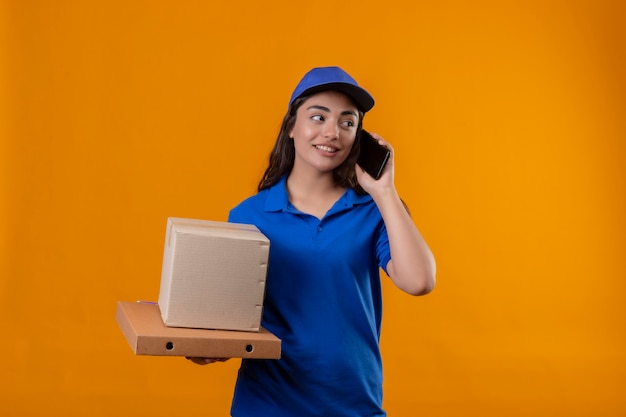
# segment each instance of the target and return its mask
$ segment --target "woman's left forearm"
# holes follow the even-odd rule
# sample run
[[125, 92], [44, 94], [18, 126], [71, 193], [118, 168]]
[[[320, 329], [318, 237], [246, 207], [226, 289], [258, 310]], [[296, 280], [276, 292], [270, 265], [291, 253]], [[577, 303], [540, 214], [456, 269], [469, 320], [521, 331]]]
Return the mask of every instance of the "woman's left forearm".
[[433, 290], [435, 284], [436, 266], [433, 254], [413, 221], [409, 213], [394, 188], [391, 188], [379, 193], [374, 199], [381, 212], [387, 231], [390, 245], [391, 259], [387, 266], [387, 271], [394, 284], [411, 295], [424, 295]]

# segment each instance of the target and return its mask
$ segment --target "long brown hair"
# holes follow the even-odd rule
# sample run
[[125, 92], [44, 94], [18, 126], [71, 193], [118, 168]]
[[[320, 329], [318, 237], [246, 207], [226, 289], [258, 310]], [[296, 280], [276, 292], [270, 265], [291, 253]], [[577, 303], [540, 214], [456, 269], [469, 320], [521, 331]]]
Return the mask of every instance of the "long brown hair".
[[[271, 187], [280, 181], [281, 177], [289, 174], [293, 167], [295, 159], [295, 148], [293, 140], [289, 135], [295, 123], [298, 109], [310, 96], [304, 96], [294, 100], [283, 119], [280, 131], [278, 137], [270, 154], [268, 166], [258, 186], [258, 191]], [[365, 192], [359, 184], [356, 177], [355, 166], [359, 154], [360, 144], [360, 133], [362, 129], [363, 112], [359, 110], [359, 122], [357, 128], [357, 132], [355, 141], [349, 154], [345, 161], [333, 171], [333, 178], [336, 184], [348, 188], [352, 188], [360, 194], [365, 194]]]

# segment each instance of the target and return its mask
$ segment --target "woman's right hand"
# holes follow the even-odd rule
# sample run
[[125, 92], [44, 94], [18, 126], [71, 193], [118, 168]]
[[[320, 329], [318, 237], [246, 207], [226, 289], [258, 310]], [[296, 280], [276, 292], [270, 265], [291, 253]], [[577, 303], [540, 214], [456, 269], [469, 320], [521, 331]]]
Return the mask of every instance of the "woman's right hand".
[[230, 359], [231, 358], [213, 358], [193, 357], [187, 357], [185, 358], [196, 364], [201, 365], [205, 365], [214, 363], [219, 362], [224, 362]]

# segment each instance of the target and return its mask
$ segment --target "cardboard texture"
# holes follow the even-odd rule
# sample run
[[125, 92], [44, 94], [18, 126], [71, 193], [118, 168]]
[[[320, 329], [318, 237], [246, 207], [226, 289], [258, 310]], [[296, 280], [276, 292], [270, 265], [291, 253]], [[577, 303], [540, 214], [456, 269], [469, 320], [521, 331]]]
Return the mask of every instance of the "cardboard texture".
[[169, 356], [178, 356], [219, 358], [279, 359], [281, 355], [281, 341], [271, 333], [261, 327], [259, 332], [251, 332], [216, 330], [166, 327], [162, 320], [158, 305], [154, 303], [132, 302], [123, 302], [119, 301], [117, 306], [116, 317], [117, 322], [135, 355]]
[[249, 331], [259, 331], [260, 327], [269, 253], [270, 242], [255, 226], [223, 222], [177, 218], [168, 218], [159, 297], [158, 301], [163, 321], [166, 326], [211, 329]]

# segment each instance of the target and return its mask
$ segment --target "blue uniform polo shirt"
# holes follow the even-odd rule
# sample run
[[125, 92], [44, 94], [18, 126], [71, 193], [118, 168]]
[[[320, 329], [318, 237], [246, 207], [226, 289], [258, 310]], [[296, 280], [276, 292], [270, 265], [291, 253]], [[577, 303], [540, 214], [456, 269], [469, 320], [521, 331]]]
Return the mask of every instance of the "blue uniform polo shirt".
[[349, 188], [322, 219], [300, 212], [288, 201], [285, 177], [279, 183], [247, 199], [230, 211], [229, 222], [253, 224], [271, 241], [262, 325], [282, 340], [282, 356], [280, 360], [243, 360], [238, 376], [231, 411], [233, 417], [264, 416], [280, 417], [337, 416], [385, 416], [382, 406], [382, 368], [379, 342], [382, 313], [382, 300], [379, 267], [386, 267], [390, 254], [386, 229], [377, 206], [369, 195], [360, 195]]

